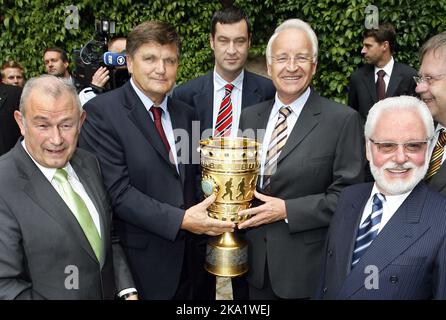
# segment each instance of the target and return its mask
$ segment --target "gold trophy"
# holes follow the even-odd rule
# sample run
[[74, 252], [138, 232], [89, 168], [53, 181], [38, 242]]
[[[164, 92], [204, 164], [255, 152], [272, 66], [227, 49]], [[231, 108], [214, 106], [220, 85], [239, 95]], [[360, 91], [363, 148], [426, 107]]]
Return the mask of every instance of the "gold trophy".
[[[216, 193], [216, 200], [208, 209], [208, 215], [213, 218], [236, 223], [244, 221], [248, 217], [239, 217], [237, 212], [250, 207], [254, 195], [260, 164], [260, 156], [261, 144], [255, 140], [246, 138], [229, 138], [222, 137], [207, 139], [200, 141], [200, 146], [202, 173], [202, 189], [206, 197]], [[248, 271], [247, 242], [237, 237], [236, 232], [228, 232], [210, 239], [207, 243], [205, 269], [212, 274], [224, 277], [235, 277]]]

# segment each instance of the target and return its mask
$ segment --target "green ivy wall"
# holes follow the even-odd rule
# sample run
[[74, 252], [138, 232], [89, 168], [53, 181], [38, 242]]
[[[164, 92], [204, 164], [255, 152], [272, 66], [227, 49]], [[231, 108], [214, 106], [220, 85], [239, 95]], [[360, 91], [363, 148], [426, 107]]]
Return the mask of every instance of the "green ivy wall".
[[[156, 19], [171, 22], [177, 29], [182, 39], [183, 50], [178, 77], [180, 83], [205, 73], [212, 66], [213, 58], [208, 42], [209, 24], [213, 12], [221, 7], [219, 1], [182, 0], [178, 1], [157, 0], [149, 1], [116, 0], [106, 1], [71, 1], [0, 0], [0, 61], [15, 59], [24, 64], [28, 78], [43, 72], [42, 52], [46, 47], [54, 45], [64, 47], [70, 53], [74, 49], [79, 48], [94, 36], [94, 20], [101, 17], [116, 20], [118, 33], [125, 34], [142, 21]], [[365, 0], [309, 0], [305, 1], [295, 0], [261, 0], [245, 1], [239, 0], [234, 3], [244, 9], [250, 17], [253, 25], [253, 44], [251, 50], [251, 56], [263, 55], [266, 44], [275, 27], [287, 18], [300, 18], [310, 23], [318, 35], [320, 50], [318, 69], [313, 84], [323, 95], [342, 102], [346, 101], [348, 78], [361, 62], [361, 44], [367, 5], [376, 5], [379, 10], [379, 20], [392, 22], [397, 30], [398, 40], [396, 59], [418, 68], [418, 49], [429, 37], [446, 29], [446, 1], [392, 0], [375, 1]], [[65, 21], [69, 14], [64, 11], [68, 5], [75, 5], [79, 12], [79, 29], [65, 29]]]

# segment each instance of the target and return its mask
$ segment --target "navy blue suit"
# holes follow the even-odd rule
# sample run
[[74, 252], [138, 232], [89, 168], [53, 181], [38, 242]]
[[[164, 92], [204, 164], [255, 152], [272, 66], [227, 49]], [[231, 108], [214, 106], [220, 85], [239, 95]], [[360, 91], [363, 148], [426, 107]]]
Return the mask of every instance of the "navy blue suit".
[[[175, 88], [172, 97], [182, 101], [195, 108], [197, 118], [200, 122], [200, 135], [205, 131], [213, 128], [214, 90], [213, 71], [210, 71], [204, 75], [189, 81]], [[244, 74], [242, 94], [242, 109], [255, 104], [268, 100], [273, 99], [275, 95], [275, 87], [270, 79], [255, 74], [245, 70]], [[208, 274], [203, 267], [208, 236], [195, 236], [197, 239], [197, 251], [195, 259], [196, 263], [195, 272], [196, 279], [194, 281], [196, 290], [194, 294], [194, 299], [214, 299], [215, 295], [215, 277]], [[248, 287], [244, 278], [245, 277], [233, 279], [233, 295], [235, 300], [248, 299]]]
[[[344, 189], [339, 200], [337, 209], [332, 220], [327, 240], [326, 252], [320, 286], [317, 293], [317, 298], [328, 299], [446, 299], [446, 198], [431, 190], [422, 182], [416, 186], [378, 235], [353, 269], [351, 267], [353, 250], [359, 224], [365, 204], [370, 196], [373, 183], [356, 185]], [[365, 272], [366, 266], [376, 266], [378, 272], [378, 289], [367, 289], [366, 282], [370, 274]]]
[[[111, 197], [117, 231], [120, 237], [132, 271], [140, 297], [144, 299], [171, 299], [177, 296], [177, 290], [183, 281], [188, 262], [186, 261], [188, 240], [191, 233], [180, 229], [186, 209], [195, 203], [194, 177], [196, 173], [193, 165], [178, 164], [179, 174], [169, 159], [168, 153], [149, 114], [130, 83], [128, 82], [120, 88], [95, 97], [84, 106], [87, 116], [80, 134], [79, 144], [96, 155], [101, 166], [105, 185]], [[193, 117], [193, 110], [183, 103], [169, 98], [167, 105], [173, 129], [183, 129], [190, 134]]]

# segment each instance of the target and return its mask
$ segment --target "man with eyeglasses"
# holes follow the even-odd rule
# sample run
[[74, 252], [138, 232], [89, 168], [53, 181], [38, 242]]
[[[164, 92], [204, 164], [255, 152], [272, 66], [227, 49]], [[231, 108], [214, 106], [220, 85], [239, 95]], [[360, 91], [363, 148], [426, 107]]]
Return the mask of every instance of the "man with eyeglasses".
[[401, 96], [385, 99], [375, 104], [369, 112], [365, 126], [366, 151], [375, 182], [355, 185], [344, 189], [339, 199], [337, 208], [330, 226], [327, 243], [320, 286], [317, 291], [317, 299], [384, 299], [407, 300], [446, 299], [446, 198], [427, 187], [423, 180], [429, 166], [429, 150], [434, 132], [433, 119], [426, 105], [415, 97]]
[[307, 23], [297, 18], [286, 21], [276, 29], [267, 46], [267, 67], [277, 91], [274, 99], [249, 107], [242, 112], [241, 128], [259, 134], [254, 137], [262, 141], [261, 170], [255, 195], [258, 200], [252, 208], [241, 211], [239, 215], [253, 215], [250, 219], [240, 224], [238, 228], [247, 229], [246, 234], [249, 244], [249, 267], [248, 278], [250, 299], [307, 299], [315, 292], [318, 282], [324, 244], [329, 224], [338, 200], [338, 195], [344, 187], [363, 181], [364, 155], [359, 114], [352, 109], [319, 96], [310, 85], [316, 71], [318, 50], [317, 36]]
[[396, 33], [393, 26], [389, 23], [381, 23], [377, 29], [366, 29], [363, 35], [363, 45], [361, 53], [364, 57], [366, 64], [352, 74], [349, 82], [348, 105], [359, 112], [364, 123], [370, 108], [374, 103], [386, 97], [405, 95], [415, 95], [415, 85], [411, 78], [416, 75], [416, 70], [405, 64], [395, 61], [393, 57], [396, 45]]
[[420, 51], [420, 55], [421, 65], [418, 76], [414, 77], [416, 84], [416, 91], [420, 97], [427, 105], [436, 123], [435, 134], [429, 150], [431, 157], [429, 168], [425, 178], [431, 188], [446, 196], [446, 167], [444, 164], [445, 157], [444, 148], [446, 141], [446, 43], [446, 31], [430, 38], [423, 46]]

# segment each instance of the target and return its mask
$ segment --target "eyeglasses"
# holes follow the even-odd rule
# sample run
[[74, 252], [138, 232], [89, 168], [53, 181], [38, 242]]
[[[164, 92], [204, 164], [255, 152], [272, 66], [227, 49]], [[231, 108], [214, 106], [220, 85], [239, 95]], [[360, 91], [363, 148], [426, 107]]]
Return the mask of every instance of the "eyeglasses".
[[279, 65], [284, 65], [292, 61], [297, 64], [303, 64], [314, 61], [313, 60], [313, 57], [305, 55], [298, 55], [293, 57], [285, 55], [282, 55], [278, 56], [270, 56], [274, 62], [275, 63]]
[[368, 140], [378, 147], [378, 151], [379, 151], [385, 154], [389, 154], [395, 152], [400, 145], [403, 146], [405, 152], [410, 153], [417, 153], [423, 150], [424, 146], [426, 145], [429, 140], [421, 141], [414, 141], [405, 143], [385, 142], [375, 142], [374, 140], [370, 139]]
[[441, 80], [446, 74], [446, 73], [442, 74], [441, 74], [433, 76], [414, 76], [413, 78], [417, 85], [422, 83], [424, 82], [430, 85], [436, 81]]

